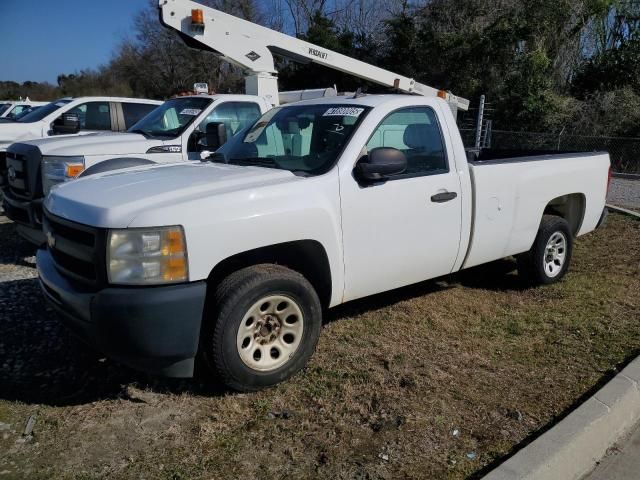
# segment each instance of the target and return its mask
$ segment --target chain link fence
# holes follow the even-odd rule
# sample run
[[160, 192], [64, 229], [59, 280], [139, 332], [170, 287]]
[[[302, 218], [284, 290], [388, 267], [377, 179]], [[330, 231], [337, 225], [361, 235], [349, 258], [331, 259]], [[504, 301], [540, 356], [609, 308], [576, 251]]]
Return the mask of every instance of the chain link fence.
[[[562, 133], [558, 134], [493, 130], [488, 133], [487, 143], [490, 148], [501, 150], [543, 150], [591, 152], [598, 151], [605, 151], [610, 154], [613, 171], [619, 173], [640, 174], [640, 138], [570, 135]], [[475, 143], [475, 130], [465, 129], [461, 131], [465, 147], [473, 147]]]

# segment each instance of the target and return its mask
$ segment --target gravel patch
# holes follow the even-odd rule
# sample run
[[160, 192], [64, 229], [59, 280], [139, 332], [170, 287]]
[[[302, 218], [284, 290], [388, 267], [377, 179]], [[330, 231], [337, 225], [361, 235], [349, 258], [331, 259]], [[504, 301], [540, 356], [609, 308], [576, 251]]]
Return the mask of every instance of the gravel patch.
[[631, 209], [640, 210], [640, 180], [636, 180], [617, 178], [612, 178], [608, 198], [608, 202], [614, 205]]
[[75, 397], [86, 397], [86, 383], [92, 383], [91, 395], [109, 388], [113, 389], [113, 383], [106, 385], [97, 379], [113, 366], [98, 363], [98, 354], [82, 344], [65, 329], [54, 312], [46, 303], [39, 286], [35, 260], [36, 249], [17, 235], [13, 223], [0, 214], [0, 382], [3, 398], [28, 402], [61, 404], [75, 401]]

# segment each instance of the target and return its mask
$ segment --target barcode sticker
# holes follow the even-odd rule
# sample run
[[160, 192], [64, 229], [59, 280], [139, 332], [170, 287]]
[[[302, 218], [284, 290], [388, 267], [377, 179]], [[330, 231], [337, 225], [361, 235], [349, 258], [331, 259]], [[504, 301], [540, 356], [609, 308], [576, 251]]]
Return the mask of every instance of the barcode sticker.
[[365, 108], [347, 107], [334, 107], [336, 108], [331, 108], [326, 111], [322, 116], [345, 116], [358, 117], [364, 112]]
[[202, 110], [201, 109], [197, 109], [185, 108], [180, 113], [180, 115], [185, 115], [194, 116], [199, 115]]

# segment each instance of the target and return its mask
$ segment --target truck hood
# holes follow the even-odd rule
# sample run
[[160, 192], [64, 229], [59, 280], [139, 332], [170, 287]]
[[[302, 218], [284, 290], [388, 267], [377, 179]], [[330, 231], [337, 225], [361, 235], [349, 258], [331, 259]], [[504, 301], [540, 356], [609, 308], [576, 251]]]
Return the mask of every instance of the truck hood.
[[164, 144], [159, 140], [146, 139], [143, 135], [127, 133], [107, 132], [101, 132], [82, 135], [52, 137], [25, 142], [38, 147], [43, 155], [62, 156], [85, 156], [106, 154], [113, 155], [143, 154], [151, 147]]
[[279, 184], [304, 180], [288, 171], [264, 168], [193, 162], [187, 163], [138, 167], [91, 176], [64, 184], [54, 189], [45, 201], [45, 208], [53, 214], [78, 223], [103, 228], [127, 228], [140, 213], [194, 202], [208, 200], [212, 197], [244, 192], [250, 197], [258, 189]]
[[8, 123], [0, 123], [0, 149], [4, 150], [10, 144], [22, 140], [36, 138], [40, 138], [42, 126], [41, 122], [28, 123], [12, 122]]

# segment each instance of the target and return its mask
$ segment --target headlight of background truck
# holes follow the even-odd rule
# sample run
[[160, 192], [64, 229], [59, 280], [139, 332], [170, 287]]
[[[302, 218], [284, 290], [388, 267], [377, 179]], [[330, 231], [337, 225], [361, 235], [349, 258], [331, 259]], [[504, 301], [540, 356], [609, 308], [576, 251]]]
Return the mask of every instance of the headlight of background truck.
[[175, 283], [188, 281], [187, 249], [183, 229], [178, 226], [144, 229], [126, 229], [110, 231], [108, 239], [107, 265], [109, 282], [113, 284], [141, 285]]
[[44, 156], [42, 168], [42, 181], [44, 196], [48, 195], [52, 187], [59, 184], [70, 180], [76, 177], [85, 170], [85, 160], [83, 156], [71, 157], [50, 157]]

